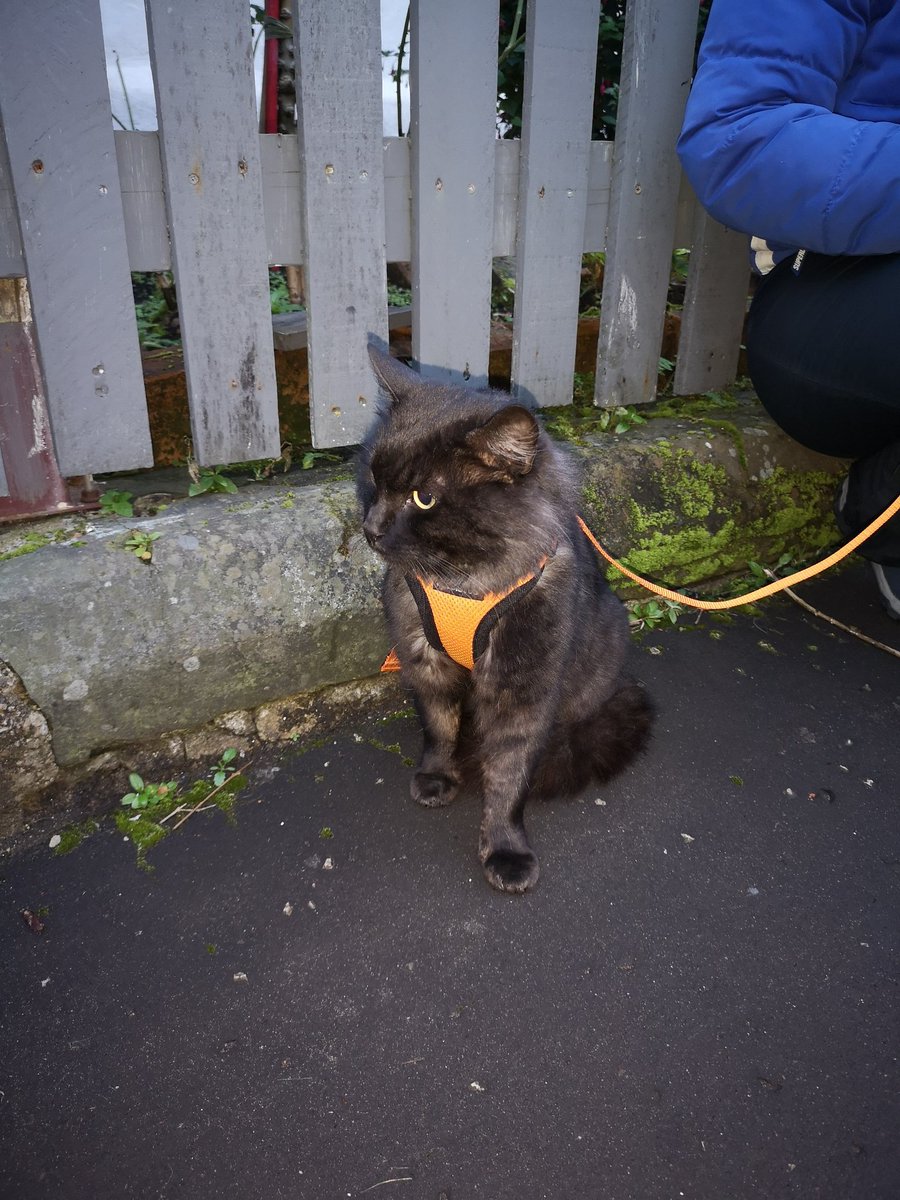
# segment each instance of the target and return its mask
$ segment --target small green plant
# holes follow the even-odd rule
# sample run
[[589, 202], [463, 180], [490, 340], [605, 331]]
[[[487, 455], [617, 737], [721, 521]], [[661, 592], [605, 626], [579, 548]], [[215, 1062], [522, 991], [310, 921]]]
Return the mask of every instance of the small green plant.
[[407, 307], [411, 305], [412, 293], [410, 289], [400, 286], [389, 281], [387, 285], [387, 299], [389, 307]]
[[141, 561], [149, 563], [152, 559], [153, 543], [163, 535], [158, 532], [148, 532], [141, 530], [134, 530], [125, 541], [125, 548], [135, 555]]
[[100, 512], [126, 517], [134, 516], [133, 503], [133, 494], [127, 491], [107, 490], [100, 498]]
[[[769, 570], [762, 565], [751, 560], [748, 565], [752, 579], [760, 585], [767, 583], [771, 577]], [[788, 553], [783, 553], [779, 558], [775, 565], [771, 570], [771, 575], [777, 575], [781, 570], [792, 562], [792, 556]]]
[[679, 282], [685, 282], [687, 278], [691, 252], [689, 248], [678, 248], [673, 251], [672, 257], [671, 272], [672, 278]]
[[516, 288], [515, 278], [508, 274], [503, 274], [495, 268], [492, 275], [491, 309], [492, 315], [496, 318], [511, 319], [514, 307]]
[[626, 604], [629, 614], [629, 623], [634, 630], [639, 631], [646, 629], [653, 629], [666, 623], [676, 624], [685, 607], [677, 602], [662, 598], [658, 599], [654, 598], [647, 601], [631, 601]]
[[304, 311], [303, 305], [291, 299], [287, 281], [281, 269], [269, 268], [269, 276], [270, 307], [273, 314]]
[[573, 401], [577, 404], [592, 404], [593, 400], [595, 384], [595, 372], [575, 372], [573, 378]]
[[237, 486], [232, 479], [222, 473], [222, 468], [199, 467], [194, 463], [188, 467], [192, 480], [187, 494], [192, 497], [209, 492], [227, 493], [232, 494], [238, 491]]
[[236, 794], [247, 784], [242, 771], [231, 769], [238, 752], [235, 748], [228, 748], [203, 778], [197, 780], [183, 792], [174, 781], [156, 784], [148, 783], [135, 772], [128, 777], [133, 790], [122, 797], [120, 810], [115, 818], [118, 829], [135, 845], [138, 865], [144, 869], [152, 870], [146, 859], [147, 851], [197, 813], [219, 808], [232, 820]]
[[599, 428], [603, 431], [611, 430], [617, 434], [624, 433], [634, 426], [645, 424], [647, 419], [642, 416], [632, 407], [619, 407], [603, 410], [599, 419]]
[[322, 451], [308, 451], [303, 454], [301, 461], [301, 470], [308, 470], [312, 468], [318, 463], [341, 461], [340, 456]]
[[225, 750], [216, 766], [211, 770], [210, 774], [213, 784], [217, 789], [225, 783], [228, 776], [228, 767], [237, 755], [237, 751], [234, 747]]
[[173, 798], [176, 792], [176, 783], [172, 781], [158, 784], [145, 783], [141, 776], [133, 772], [129, 777], [129, 782], [133, 790], [122, 797], [121, 804], [136, 809], [142, 809], [155, 807], [162, 801]]

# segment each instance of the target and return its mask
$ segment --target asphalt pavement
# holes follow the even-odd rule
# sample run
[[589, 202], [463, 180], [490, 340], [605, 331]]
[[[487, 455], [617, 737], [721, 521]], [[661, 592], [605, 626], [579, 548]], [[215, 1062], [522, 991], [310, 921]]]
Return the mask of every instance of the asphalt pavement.
[[[634, 666], [660, 707], [651, 750], [622, 778], [577, 800], [532, 808], [528, 826], [543, 869], [536, 891], [522, 898], [498, 895], [484, 883], [475, 856], [478, 807], [465, 797], [446, 810], [421, 810], [408, 799], [409, 760], [419, 744], [414, 720], [373, 721], [312, 745], [258, 756], [232, 826], [218, 812], [193, 818], [149, 854], [153, 874], [137, 870], [133, 848], [116, 831], [100, 832], [63, 857], [43, 848], [0, 863], [0, 1195], [6, 1200], [160, 1197], [166, 1200], [335, 1200], [367, 1196], [383, 1200], [779, 1200], [893, 1200], [900, 1195], [900, 965], [900, 662], [777, 598], [755, 614], [647, 631], [635, 642]], [[816, 605], [900, 649], [900, 629], [879, 611], [863, 565], [801, 590]], [[22, 919], [22, 909], [41, 914], [41, 934]]]

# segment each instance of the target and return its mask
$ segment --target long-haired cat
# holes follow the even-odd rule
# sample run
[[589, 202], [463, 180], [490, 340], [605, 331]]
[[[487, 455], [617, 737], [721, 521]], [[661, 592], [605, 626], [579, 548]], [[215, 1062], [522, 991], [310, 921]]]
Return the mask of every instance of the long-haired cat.
[[577, 525], [578, 490], [573, 467], [530, 412], [504, 393], [435, 384], [373, 347], [369, 353], [388, 400], [361, 450], [358, 481], [367, 541], [388, 563], [382, 598], [404, 684], [411, 690], [424, 733], [424, 748], [410, 786], [413, 799], [428, 807], [449, 804], [464, 781], [474, 780], [484, 803], [478, 852], [488, 883], [504, 892], [524, 892], [537, 881], [539, 866], [525, 834], [524, 811], [528, 798], [578, 794], [591, 780], [606, 781], [627, 764], [647, 741], [653, 710], [642, 688], [623, 672], [629, 641], [625, 608], [608, 588], [594, 552]]

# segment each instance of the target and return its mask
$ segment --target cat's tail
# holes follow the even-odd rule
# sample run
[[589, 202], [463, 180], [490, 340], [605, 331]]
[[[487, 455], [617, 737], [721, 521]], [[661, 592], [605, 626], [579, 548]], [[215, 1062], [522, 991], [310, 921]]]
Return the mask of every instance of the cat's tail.
[[579, 794], [591, 783], [604, 783], [624, 769], [645, 747], [649, 739], [654, 715], [653, 704], [643, 687], [630, 677], [624, 676], [619, 687], [596, 712], [565, 730], [555, 731], [537, 768], [530, 787], [530, 797], [545, 798]]

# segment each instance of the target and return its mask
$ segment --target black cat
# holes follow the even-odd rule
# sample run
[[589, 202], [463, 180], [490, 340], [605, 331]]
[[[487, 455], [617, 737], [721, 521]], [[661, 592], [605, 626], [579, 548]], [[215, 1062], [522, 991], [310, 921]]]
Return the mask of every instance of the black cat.
[[578, 489], [573, 466], [529, 412], [502, 392], [472, 390], [427, 381], [381, 351], [371, 348], [372, 363], [389, 400], [361, 450], [358, 481], [367, 541], [389, 564], [382, 597], [404, 684], [411, 690], [424, 732], [424, 748], [410, 787], [413, 799], [428, 807], [450, 803], [464, 780], [474, 779], [484, 801], [478, 853], [489, 883], [503, 892], [523, 892], [535, 883], [540, 868], [526, 837], [523, 816], [528, 798], [577, 794], [592, 780], [606, 781], [628, 763], [647, 741], [653, 710], [642, 688], [622, 672], [629, 641], [625, 609], [608, 588], [595, 553], [577, 525]]

